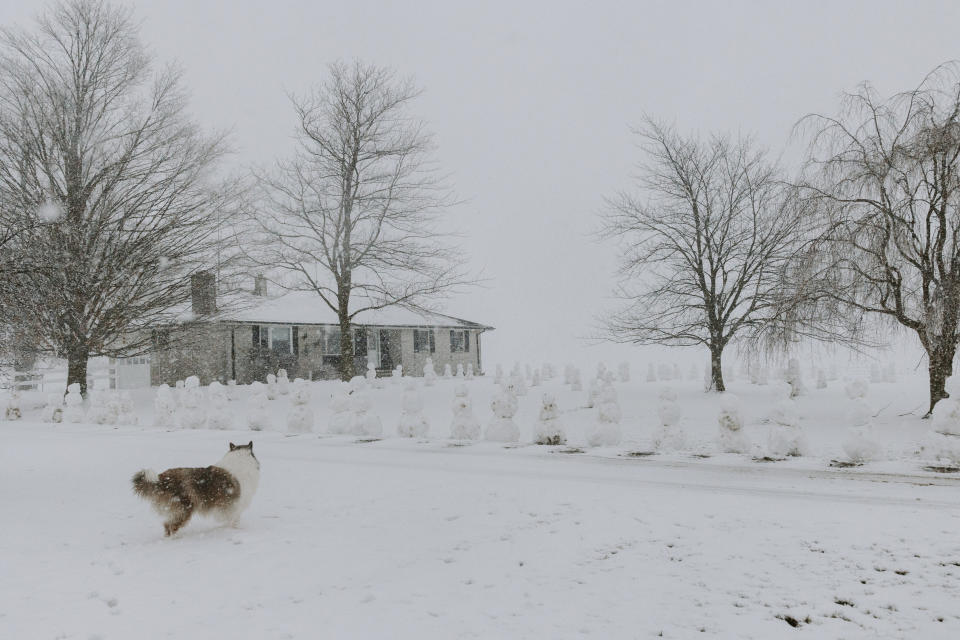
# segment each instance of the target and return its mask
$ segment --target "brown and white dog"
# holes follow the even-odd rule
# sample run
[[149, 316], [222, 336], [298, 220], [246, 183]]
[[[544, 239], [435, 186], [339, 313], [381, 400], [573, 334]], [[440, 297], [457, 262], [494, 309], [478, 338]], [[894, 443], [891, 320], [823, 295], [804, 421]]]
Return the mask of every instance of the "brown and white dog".
[[253, 441], [246, 445], [229, 445], [229, 450], [216, 465], [200, 468], [171, 468], [159, 474], [149, 469], [139, 471], [132, 477], [133, 489], [136, 494], [150, 501], [158, 512], [166, 518], [164, 524], [165, 536], [171, 536], [187, 523], [194, 513], [210, 513], [222, 521], [235, 525], [241, 514], [250, 504], [259, 482], [259, 462], [253, 454]]

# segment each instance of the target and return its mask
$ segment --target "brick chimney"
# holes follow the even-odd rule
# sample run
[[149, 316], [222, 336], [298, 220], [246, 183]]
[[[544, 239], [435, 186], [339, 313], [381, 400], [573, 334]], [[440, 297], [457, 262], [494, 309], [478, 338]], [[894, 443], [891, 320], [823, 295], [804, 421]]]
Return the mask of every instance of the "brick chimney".
[[213, 315], [216, 311], [216, 282], [215, 275], [209, 271], [200, 271], [191, 276], [192, 309], [194, 314], [199, 316], [208, 315]]
[[267, 296], [267, 281], [265, 276], [261, 274], [257, 274], [254, 279], [254, 285], [253, 294], [257, 296]]

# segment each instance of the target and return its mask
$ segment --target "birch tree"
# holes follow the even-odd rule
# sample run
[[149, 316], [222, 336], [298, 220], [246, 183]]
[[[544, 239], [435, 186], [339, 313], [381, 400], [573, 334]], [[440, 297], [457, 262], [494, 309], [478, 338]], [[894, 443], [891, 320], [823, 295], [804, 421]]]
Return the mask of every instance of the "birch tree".
[[939, 400], [948, 396], [944, 382], [953, 373], [952, 364], [960, 337], [960, 79], [960, 67], [952, 63], [935, 69], [917, 88], [884, 99], [867, 83], [845, 97], [839, 115], [811, 114], [801, 124], [812, 132], [807, 166], [801, 186], [805, 195], [818, 203], [823, 218], [803, 276], [816, 304], [853, 317], [872, 317], [912, 331], [928, 357], [929, 415]]
[[620, 248], [620, 283], [616, 293], [623, 306], [601, 318], [603, 336], [615, 342], [683, 346], [703, 345], [710, 353], [710, 389], [724, 391], [722, 360], [724, 350], [735, 338], [760, 335], [789, 311], [790, 299], [782, 295], [781, 274], [798, 246], [803, 216], [798, 202], [780, 182], [778, 167], [748, 138], [734, 140], [721, 134], [704, 139], [682, 136], [674, 129], [650, 119], [638, 132], [644, 154], [637, 192], [624, 192], [608, 200], [599, 235], [617, 241]]
[[314, 292], [336, 316], [340, 327], [340, 377], [345, 380], [354, 376], [352, 322], [361, 312], [395, 306], [420, 307], [470, 281], [463, 268], [463, 259], [440, 224], [444, 212], [455, 202], [431, 158], [435, 146], [423, 123], [411, 115], [410, 107], [420, 93], [412, 80], [399, 78], [392, 70], [360, 62], [330, 64], [326, 80], [305, 95], [291, 97], [297, 120], [297, 151], [291, 158], [279, 161], [272, 171], [257, 173], [259, 200], [251, 210], [249, 233], [244, 233], [249, 257], [285, 289]]
[[43, 268], [29, 269], [6, 282], [13, 291], [5, 309], [22, 331], [29, 331], [41, 345], [68, 359], [68, 384], [78, 382], [85, 393], [87, 360], [92, 355], [124, 355], [145, 348], [152, 323], [169, 320], [173, 309], [189, 300], [189, 275], [208, 266], [215, 249], [223, 192], [213, 188], [211, 172], [224, 151], [223, 135], [206, 135], [187, 117], [185, 93], [178, 68], [156, 66], [141, 42], [130, 11], [95, 0], [66, 0], [52, 5], [38, 17], [34, 29], [5, 28], [0, 31], [0, 201], [18, 216], [29, 217], [35, 211], [53, 211], [48, 223], [18, 236], [13, 255], [40, 263]]

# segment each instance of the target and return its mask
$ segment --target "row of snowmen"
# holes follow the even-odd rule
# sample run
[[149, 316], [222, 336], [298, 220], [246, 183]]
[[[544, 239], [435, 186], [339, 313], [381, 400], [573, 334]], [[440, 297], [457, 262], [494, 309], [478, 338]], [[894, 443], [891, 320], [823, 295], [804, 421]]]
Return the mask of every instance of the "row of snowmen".
[[[98, 380], [93, 383], [89, 393], [89, 401], [85, 406], [80, 383], [68, 384], [66, 395], [49, 394], [41, 413], [41, 420], [50, 423], [83, 423], [113, 425], [138, 425], [138, 418], [135, 412], [132, 398], [129, 392], [110, 389], [108, 380]], [[20, 395], [16, 390], [12, 390], [8, 396], [4, 413], [6, 420], [17, 420], [21, 418]]]

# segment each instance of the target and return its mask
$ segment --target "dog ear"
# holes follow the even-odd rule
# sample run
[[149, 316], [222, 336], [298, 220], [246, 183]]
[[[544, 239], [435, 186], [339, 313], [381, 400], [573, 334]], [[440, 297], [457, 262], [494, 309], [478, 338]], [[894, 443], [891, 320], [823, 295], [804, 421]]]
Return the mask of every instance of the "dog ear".
[[236, 447], [231, 441], [229, 444], [229, 450], [232, 451], [236, 449]]

